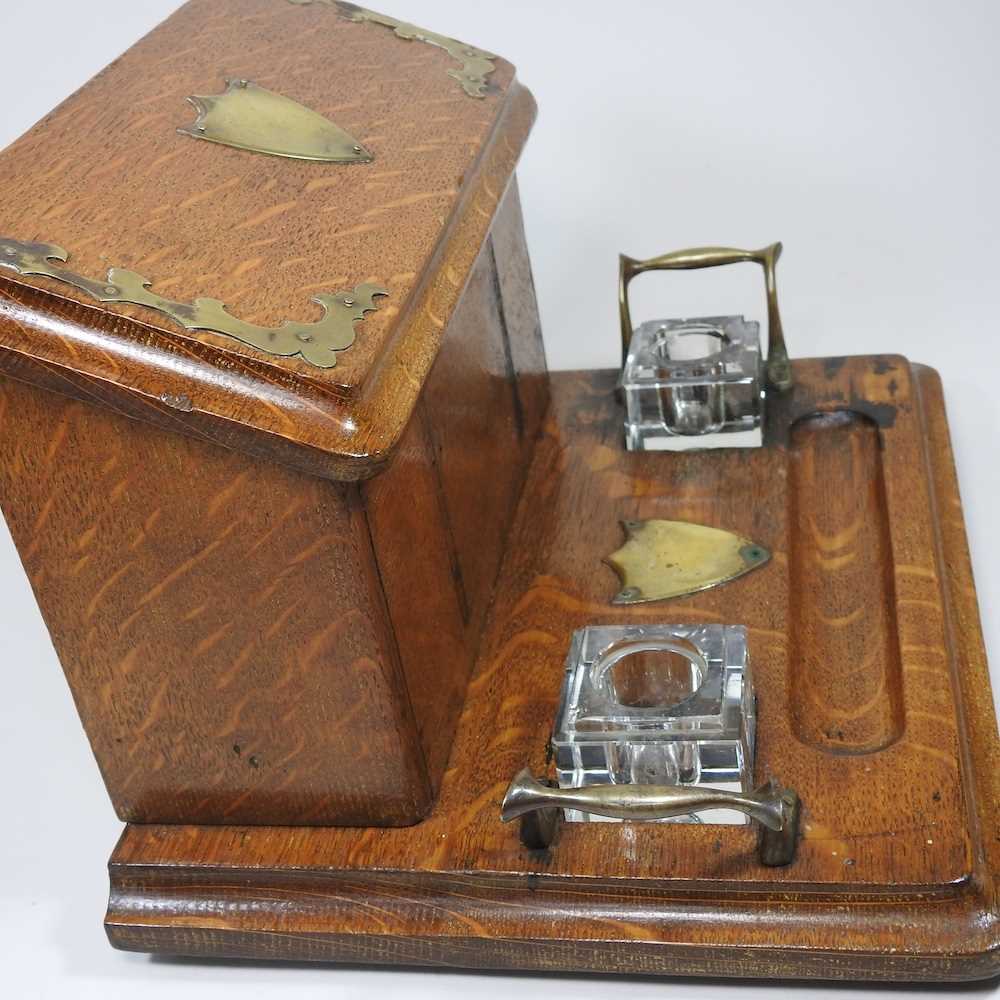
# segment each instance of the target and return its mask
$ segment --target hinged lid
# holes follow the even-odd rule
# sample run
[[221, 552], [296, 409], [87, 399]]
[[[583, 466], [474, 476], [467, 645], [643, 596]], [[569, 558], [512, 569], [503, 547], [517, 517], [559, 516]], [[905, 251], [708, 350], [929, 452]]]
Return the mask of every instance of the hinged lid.
[[130, 414], [295, 464], [333, 478], [363, 478], [376, 472], [404, 428], [532, 123], [535, 103], [514, 81], [513, 66], [487, 52], [356, 6], [331, 0], [193, 0], [0, 155], [0, 371], [61, 391], [100, 400]]

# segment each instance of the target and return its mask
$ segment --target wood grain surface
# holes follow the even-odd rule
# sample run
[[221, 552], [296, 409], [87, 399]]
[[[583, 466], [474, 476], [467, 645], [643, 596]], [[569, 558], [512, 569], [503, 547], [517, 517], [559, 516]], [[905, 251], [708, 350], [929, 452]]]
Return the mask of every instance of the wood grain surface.
[[545, 407], [544, 354], [515, 186], [498, 209], [495, 234], [485, 242], [396, 459], [382, 475], [362, 484], [333, 482], [129, 418], [95, 400], [84, 402], [6, 378], [0, 379], [0, 499], [115, 807], [126, 821], [394, 825], [417, 822], [427, 811], [441, 780], [520, 489]]
[[521, 489], [548, 403], [548, 385], [537, 309], [515, 182], [505, 198], [452, 320], [402, 446], [387, 471], [361, 485], [376, 556], [432, 782], [436, 789], [445, 766]]
[[799, 650], [791, 682], [793, 722], [797, 738], [833, 753], [866, 753], [883, 749], [899, 738], [904, 728], [901, 665], [890, 532], [879, 430], [874, 421], [849, 411], [807, 416], [792, 426], [789, 453], [789, 544], [790, 632], [799, 638]]
[[[534, 456], [441, 789], [432, 813], [417, 827], [394, 830], [129, 825], [112, 857], [108, 933], [118, 948], [188, 954], [446, 965], [487, 968], [843, 979], [948, 980], [983, 978], [1000, 972], [996, 882], [1000, 867], [998, 740], [939, 383], [935, 374], [894, 356], [796, 362], [794, 392], [769, 406], [769, 446], [755, 451], [625, 453], [613, 373], [555, 375], [547, 431]], [[542, 774], [571, 631], [591, 622], [721, 622], [747, 624], [759, 702], [757, 771], [797, 788], [805, 805], [804, 836], [792, 866], [770, 870], [759, 865], [750, 828], [664, 824], [566, 824], [549, 852], [529, 852], [499, 819], [499, 802], [510, 777], [525, 765]], [[836, 753], [801, 738], [794, 723], [794, 692], [812, 637], [793, 630], [793, 603], [808, 605], [810, 594], [790, 594], [790, 534], [802, 529], [789, 491], [803, 488], [790, 471], [792, 425], [818, 411], [850, 411], [878, 428], [893, 587], [887, 590], [881, 573], [856, 580], [872, 603], [892, 595], [900, 674], [901, 729], [888, 745], [863, 753]], [[600, 560], [621, 543], [620, 519], [692, 519], [748, 534], [775, 553], [769, 566], [697, 597], [625, 608], [610, 605], [617, 578]], [[839, 484], [865, 495], [867, 459], [856, 466], [861, 482]], [[865, 620], [842, 625], [863, 649]]]
[[109, 411], [5, 379], [0, 386], [0, 492], [3, 509], [118, 815], [127, 820], [254, 822], [263, 817], [286, 822], [413, 822], [427, 810], [431, 792], [377, 572], [357, 484], [331, 483], [181, 435], [161, 431]]
[[[485, 98], [471, 98], [448, 73], [455, 61], [441, 48], [403, 39], [382, 25], [348, 21], [333, 6], [273, 0], [193, 0], [0, 155], [0, 235], [62, 245], [70, 254], [70, 268], [95, 279], [113, 265], [138, 271], [172, 299], [219, 298], [241, 319], [264, 325], [320, 318], [309, 298], [369, 281], [387, 286], [390, 295], [357, 326], [357, 339], [331, 370], [269, 355], [217, 334], [185, 331], [157, 312], [128, 305], [99, 305], [67, 284], [0, 269], [0, 370], [20, 379], [103, 401], [131, 414], [334, 478], [359, 479], [374, 474], [398, 444], [505, 191], [536, 111], [530, 94], [514, 82], [512, 66], [498, 58]], [[229, 77], [246, 78], [309, 106], [352, 132], [376, 157], [370, 165], [317, 164], [250, 153], [176, 134], [195, 117], [187, 95], [220, 93]]]

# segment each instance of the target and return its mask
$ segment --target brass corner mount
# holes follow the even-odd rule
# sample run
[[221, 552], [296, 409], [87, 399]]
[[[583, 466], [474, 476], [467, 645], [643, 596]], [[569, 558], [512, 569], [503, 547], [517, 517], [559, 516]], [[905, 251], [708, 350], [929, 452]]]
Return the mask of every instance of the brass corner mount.
[[356, 22], [369, 22], [391, 28], [397, 37], [406, 40], [420, 41], [445, 50], [451, 57], [461, 64], [461, 68], [448, 70], [448, 75], [457, 80], [466, 94], [474, 98], [484, 98], [488, 91], [487, 77], [495, 71], [495, 55], [486, 51], [453, 38], [439, 34], [342, 0], [288, 0], [293, 4], [299, 6], [321, 5], [333, 8], [345, 19]]
[[367, 312], [377, 309], [374, 297], [389, 295], [388, 290], [378, 285], [366, 283], [357, 285], [353, 290], [315, 296], [313, 300], [324, 308], [324, 318], [314, 323], [286, 322], [274, 328], [256, 326], [232, 316], [220, 300], [200, 297], [191, 303], [170, 300], [149, 290], [150, 281], [136, 272], [112, 267], [104, 280], [96, 280], [77, 274], [62, 265], [70, 258], [66, 250], [54, 244], [22, 242], [0, 236], [0, 265], [23, 275], [45, 276], [70, 285], [101, 302], [134, 304], [154, 309], [188, 330], [201, 330], [230, 337], [265, 353], [280, 357], [297, 357], [318, 368], [327, 369], [337, 366], [337, 353], [350, 347], [355, 339], [354, 324], [363, 319]]

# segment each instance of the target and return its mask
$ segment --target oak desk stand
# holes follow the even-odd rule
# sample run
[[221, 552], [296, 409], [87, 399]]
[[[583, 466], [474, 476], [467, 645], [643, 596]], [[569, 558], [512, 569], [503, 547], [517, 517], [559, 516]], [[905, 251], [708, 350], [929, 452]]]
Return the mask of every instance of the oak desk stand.
[[[0, 502], [124, 833], [112, 859], [108, 935], [118, 948], [161, 953], [548, 970], [849, 979], [970, 980], [999, 972], [1000, 752], [940, 388], [934, 374], [893, 356], [786, 363], [772, 273], [779, 250], [702, 249], [622, 264], [622, 282], [645, 270], [752, 260], [766, 268], [769, 396], [762, 415], [758, 383], [720, 347], [722, 424], [752, 419], [750, 450], [627, 452], [614, 374], [547, 374], [514, 171], [537, 110], [510, 63], [486, 49], [342, 0], [191, 0], [0, 155]], [[801, 796], [803, 836], [789, 865], [762, 867], [751, 826], [565, 822], [548, 848], [529, 850], [499, 808], [513, 775], [551, 776], [548, 750], [571, 634], [584, 625], [745, 625], [757, 696], [756, 783], [772, 779]], [[697, 597], [626, 606], [612, 603], [620, 584], [603, 560], [623, 544], [621, 521], [686, 520], [752, 539], [771, 562]], [[623, 340], [634, 333], [622, 294]]]

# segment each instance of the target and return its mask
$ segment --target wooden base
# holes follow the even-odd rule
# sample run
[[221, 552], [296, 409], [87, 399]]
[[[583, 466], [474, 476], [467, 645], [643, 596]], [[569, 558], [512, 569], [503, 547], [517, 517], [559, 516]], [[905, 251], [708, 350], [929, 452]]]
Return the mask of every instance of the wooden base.
[[[934, 373], [892, 356], [796, 362], [796, 389], [770, 406], [767, 448], [676, 454], [625, 453], [612, 373], [554, 375], [552, 408], [527, 481], [439, 799], [427, 820], [407, 829], [128, 826], [111, 860], [110, 940], [121, 949], [190, 955], [436, 965], [476, 968], [721, 976], [944, 981], [983, 978], [1000, 973], [997, 884], [1000, 867], [1000, 750], [939, 380]], [[730, 622], [748, 625], [759, 705], [758, 770], [798, 789], [804, 804], [804, 834], [795, 863], [785, 869], [760, 867], [749, 827], [654, 824], [564, 824], [554, 847], [540, 854], [522, 848], [515, 824], [501, 825], [498, 807], [509, 778], [525, 765], [542, 774], [571, 630], [595, 622]], [[618, 581], [601, 559], [621, 544], [620, 520], [652, 517], [695, 520], [748, 534], [775, 553], [769, 566], [694, 598], [623, 608], [610, 605]], [[855, 416], [808, 417], [831, 409]]]

